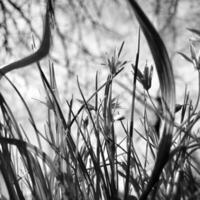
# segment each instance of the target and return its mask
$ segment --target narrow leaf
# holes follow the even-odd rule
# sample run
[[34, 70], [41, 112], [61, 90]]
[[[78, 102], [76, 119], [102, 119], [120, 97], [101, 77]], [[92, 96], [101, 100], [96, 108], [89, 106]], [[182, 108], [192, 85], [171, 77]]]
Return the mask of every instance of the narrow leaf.
[[191, 63], [193, 63], [191, 58], [190, 58], [185, 54], [181, 52], [176, 52], [179, 54], [186, 60]]
[[194, 33], [199, 36], [200, 36], [200, 30], [188, 28], [187, 29], [193, 33]]

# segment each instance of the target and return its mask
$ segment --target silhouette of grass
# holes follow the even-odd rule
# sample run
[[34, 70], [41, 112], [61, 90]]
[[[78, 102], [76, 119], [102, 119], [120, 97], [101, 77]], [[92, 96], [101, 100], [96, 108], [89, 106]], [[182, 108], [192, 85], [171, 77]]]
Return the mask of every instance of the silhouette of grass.
[[[2, 175], [1, 183], [7, 187], [7, 192], [1, 191], [0, 199], [24, 200], [28, 192], [31, 199], [53, 200], [90, 199], [126, 200], [137, 199], [198, 199], [200, 180], [199, 161], [195, 154], [199, 149], [199, 131], [193, 131], [193, 127], [197, 124], [200, 117], [200, 113], [198, 110], [199, 94], [194, 106], [190, 98], [189, 92], [185, 89], [185, 96], [181, 105], [175, 103], [175, 82], [172, 67], [165, 46], [157, 32], [145, 14], [134, 0], [129, 0], [151, 51], [160, 82], [161, 94], [161, 110], [156, 106], [149, 92], [154, 68], [146, 65], [143, 74], [139, 68], [138, 64], [140, 57], [140, 30], [138, 37], [138, 49], [135, 62], [132, 66], [133, 73], [132, 82], [133, 89], [125, 91], [132, 95], [132, 103], [130, 109], [131, 114], [130, 119], [126, 116], [116, 118], [115, 115], [120, 107], [119, 103], [113, 93], [114, 81], [128, 63], [120, 58], [124, 45], [124, 41], [119, 49], [112, 57], [107, 59], [105, 64], [110, 71], [103, 85], [99, 85], [99, 77], [97, 72], [95, 79], [95, 90], [88, 99], [85, 95], [77, 77], [77, 84], [81, 97], [78, 101], [81, 105], [78, 111], [74, 113], [74, 99], [65, 102], [68, 108], [68, 116], [64, 115], [59, 96], [53, 64], [49, 66], [50, 77], [47, 77], [44, 73], [37, 59], [36, 60], [47, 100], [43, 103], [47, 106], [48, 114], [45, 125], [45, 133], [40, 132], [28, 106], [25, 100], [13, 83], [5, 76], [7, 80], [15, 90], [26, 108], [33, 130], [38, 142], [38, 146], [34, 146], [29, 139], [29, 133], [19, 125], [6, 101], [0, 92], [0, 102], [1, 119], [0, 128], [0, 168]], [[143, 129], [145, 133], [140, 133], [134, 126], [135, 101], [139, 99], [144, 103]], [[152, 126], [149, 122], [147, 114], [148, 109], [153, 110], [161, 122], [159, 129]], [[199, 58], [192, 48], [190, 57], [180, 53], [186, 60], [193, 63], [199, 74]], [[145, 143], [144, 147], [145, 153], [141, 159], [141, 153], [137, 151], [134, 137], [136, 133]], [[138, 98], [136, 91], [138, 83], [143, 85], [145, 99]], [[118, 141], [116, 137], [117, 133], [116, 124], [120, 124], [122, 132], [125, 136], [122, 141]], [[43, 151], [41, 140], [45, 140], [49, 144], [52, 154], [48, 154]], [[180, 113], [180, 121], [175, 120], [176, 113]], [[194, 29], [189, 30], [199, 35], [199, 31]], [[149, 166], [152, 166], [152, 160], [154, 165], [149, 174]], [[123, 141], [128, 145], [123, 148]], [[126, 89], [122, 82], [121, 86]]]

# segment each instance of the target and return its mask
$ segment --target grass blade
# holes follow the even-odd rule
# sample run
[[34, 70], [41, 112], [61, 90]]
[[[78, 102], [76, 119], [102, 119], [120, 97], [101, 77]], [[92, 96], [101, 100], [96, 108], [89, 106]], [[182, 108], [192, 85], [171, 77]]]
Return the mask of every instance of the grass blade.
[[[135, 0], [128, 0], [134, 11], [138, 21], [145, 36], [152, 54], [156, 67], [160, 84], [162, 98], [164, 102], [163, 105], [163, 114], [167, 119], [174, 120], [175, 100], [175, 82], [172, 67], [167, 51], [163, 42], [158, 33], [142, 10], [136, 2]], [[164, 122], [163, 133], [160, 142], [157, 154], [157, 158], [153, 169], [151, 177], [147, 185], [140, 198], [140, 200], [146, 199], [151, 191], [152, 188], [159, 179], [161, 173], [168, 159], [170, 151], [172, 138], [173, 128], [173, 124]]]

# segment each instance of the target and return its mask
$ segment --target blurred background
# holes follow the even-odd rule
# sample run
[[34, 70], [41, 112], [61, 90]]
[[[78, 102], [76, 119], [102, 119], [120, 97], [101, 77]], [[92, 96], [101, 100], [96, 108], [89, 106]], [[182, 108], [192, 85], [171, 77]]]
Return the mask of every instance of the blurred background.
[[[134, 63], [137, 48], [138, 32], [139, 27], [136, 19], [127, 1], [115, 0], [78, 0], [74, 1], [68, 0], [53, 0], [55, 4], [55, 20], [52, 24], [52, 45], [49, 57], [41, 61], [42, 68], [48, 74], [49, 61], [54, 64], [60, 97], [63, 109], [67, 113], [68, 107], [65, 102], [73, 96], [75, 100], [81, 98], [77, 86], [77, 75], [86, 98], [93, 93], [95, 85], [95, 75], [97, 70], [99, 73], [99, 83], [106, 81], [109, 70], [104, 64], [107, 58], [113, 57], [114, 51], [118, 51], [123, 41], [125, 42], [121, 58], [122, 61], [129, 61], [125, 69], [116, 80], [114, 88], [116, 97], [121, 105], [120, 114], [127, 116], [129, 115], [129, 107], [131, 102], [132, 76], [131, 63]], [[191, 96], [195, 100], [198, 87], [198, 82], [197, 74], [193, 66], [181, 57], [177, 52], [181, 52], [190, 55], [189, 48], [189, 40], [196, 40], [195, 36], [186, 29], [191, 28], [200, 29], [200, 8], [198, 0], [138, 0], [138, 2], [146, 14], [150, 19], [160, 34], [168, 50], [173, 65], [174, 73], [176, 80], [177, 102], [182, 104], [186, 85]], [[42, 0], [0, 0], [0, 65], [3, 66], [11, 62], [24, 57], [33, 51], [32, 47], [33, 37], [38, 48], [42, 37], [46, 1]], [[39, 73], [35, 63], [33, 65], [16, 71], [10, 72], [8, 76], [19, 90], [28, 104], [38, 125], [39, 129], [44, 130], [45, 118], [47, 114], [47, 107], [39, 101], [45, 102], [45, 95]], [[12, 88], [4, 78], [0, 82], [1, 91], [5, 97], [19, 123], [31, 134], [31, 127], [24, 108], [19, 98]], [[145, 64], [149, 66], [154, 64], [145, 39], [142, 34], [141, 41], [141, 54], [139, 64], [140, 70], [143, 71]], [[153, 97], [157, 97], [159, 90], [159, 86], [155, 68], [154, 66], [153, 82], [150, 92]], [[143, 114], [140, 108], [142, 103], [138, 102], [137, 111], [138, 117]], [[199, 45], [197, 40], [194, 45], [198, 51]], [[75, 105], [75, 110], [81, 105], [77, 101]], [[139, 87], [141, 92], [144, 89]]]

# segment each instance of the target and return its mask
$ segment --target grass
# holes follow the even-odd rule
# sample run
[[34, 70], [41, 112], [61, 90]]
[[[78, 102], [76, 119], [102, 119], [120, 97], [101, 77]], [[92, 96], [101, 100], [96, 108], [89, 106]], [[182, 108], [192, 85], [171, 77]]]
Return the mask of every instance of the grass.
[[[2, 94], [0, 93], [1, 122], [0, 127], [0, 167], [2, 175], [2, 183], [4, 182], [7, 192], [1, 190], [1, 199], [23, 200], [28, 198], [26, 194], [32, 199], [52, 200], [83, 199], [96, 199], [128, 200], [137, 199], [198, 199], [200, 181], [199, 160], [194, 153], [199, 151], [200, 145], [199, 131], [192, 128], [198, 123], [200, 113], [198, 109], [200, 92], [195, 103], [190, 99], [189, 93], [186, 89], [184, 100], [181, 105], [175, 104], [175, 82], [172, 67], [164, 44], [151, 23], [135, 1], [129, 0], [148, 43], [154, 60], [160, 83], [161, 91], [161, 96], [160, 100], [162, 109], [157, 108], [149, 92], [154, 69], [146, 65], [143, 74], [139, 68], [138, 64], [140, 57], [140, 30], [138, 36], [138, 47], [135, 62], [132, 66], [133, 73], [132, 82], [132, 90], [126, 92], [132, 95], [131, 113], [130, 117], [114, 118], [120, 106], [113, 92], [114, 81], [128, 63], [120, 58], [124, 43], [112, 57], [107, 59], [105, 64], [110, 71], [104, 83], [99, 86], [99, 76], [97, 72], [94, 85], [95, 89], [89, 98], [85, 96], [77, 77], [77, 84], [81, 97], [79, 101], [81, 105], [78, 111], [74, 112], [74, 98], [65, 102], [68, 109], [68, 115], [64, 116], [59, 96], [53, 64], [49, 66], [50, 77], [45, 75], [39, 63], [38, 68], [47, 98], [48, 115], [46, 121], [44, 134], [40, 132], [26, 102], [14, 84], [6, 77], [8, 81], [18, 94], [26, 109], [38, 143], [37, 147], [30, 143], [27, 131], [20, 127]], [[143, 120], [144, 134], [134, 128], [135, 116], [135, 102], [137, 98], [137, 84], [142, 84], [144, 91], [144, 99], [140, 98], [144, 105], [144, 113]], [[185, 59], [193, 64], [198, 74], [200, 74], [199, 59], [192, 44], [190, 56], [180, 53]], [[161, 125], [159, 131], [151, 125], [147, 116], [147, 109], [153, 110], [161, 121]], [[145, 152], [142, 159], [136, 148], [135, 139], [138, 135], [145, 143]], [[49, 144], [53, 153], [49, 155], [43, 152], [41, 142], [42, 138]], [[116, 137], [117, 133], [116, 124], [120, 124], [125, 136], [123, 141], [118, 141]], [[153, 159], [154, 165], [149, 174], [149, 165]], [[199, 30], [189, 29], [199, 37]], [[127, 144], [124, 149], [122, 142]]]

